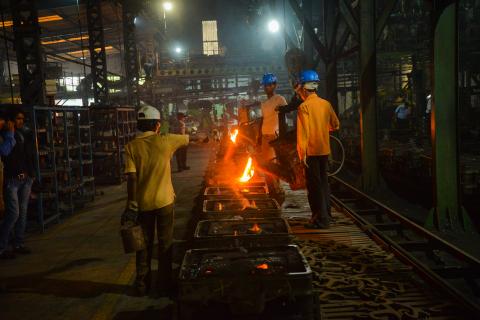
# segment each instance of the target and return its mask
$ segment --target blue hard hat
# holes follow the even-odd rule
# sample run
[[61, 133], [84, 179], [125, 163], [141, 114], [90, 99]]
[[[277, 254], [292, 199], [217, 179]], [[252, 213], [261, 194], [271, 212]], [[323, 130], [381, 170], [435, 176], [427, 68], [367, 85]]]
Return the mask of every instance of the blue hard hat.
[[320, 81], [319, 76], [317, 72], [313, 70], [304, 70], [306, 71], [302, 71], [299, 76], [300, 83], [305, 84], [303, 83], [312, 82], [318, 82]]
[[272, 73], [268, 73], [264, 75], [261, 82], [262, 85], [268, 85], [277, 83], [277, 77]]

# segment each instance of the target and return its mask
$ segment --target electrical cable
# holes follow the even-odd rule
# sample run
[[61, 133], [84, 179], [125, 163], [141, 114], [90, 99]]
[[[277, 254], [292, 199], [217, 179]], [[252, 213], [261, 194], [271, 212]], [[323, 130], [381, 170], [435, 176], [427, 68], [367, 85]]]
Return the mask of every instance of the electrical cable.
[[332, 139], [340, 150], [341, 158], [340, 160], [333, 159], [333, 157], [332, 152], [329, 157], [329, 162], [335, 162], [340, 163], [338, 167], [333, 172], [329, 172], [327, 176], [333, 176], [338, 174], [342, 169], [344, 165], [345, 159], [345, 150], [343, 145], [340, 140], [336, 137], [332, 135], [329, 135], [332, 143]]

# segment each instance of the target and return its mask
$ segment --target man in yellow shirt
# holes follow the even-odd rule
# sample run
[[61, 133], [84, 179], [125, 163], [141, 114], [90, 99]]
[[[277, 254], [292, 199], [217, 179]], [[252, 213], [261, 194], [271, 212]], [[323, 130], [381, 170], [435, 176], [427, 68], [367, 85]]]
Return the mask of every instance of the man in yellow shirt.
[[174, 202], [175, 196], [171, 178], [171, 170], [170, 161], [175, 151], [179, 148], [188, 145], [189, 141], [188, 135], [165, 134], [160, 136], [160, 112], [152, 106], [144, 105], [139, 109], [137, 127], [141, 133], [125, 147], [125, 172], [127, 177], [128, 200], [126, 209], [122, 217], [122, 224], [131, 221], [139, 224], [143, 231], [146, 244], [146, 250], [136, 252], [136, 263], [137, 273], [135, 285], [139, 295], [144, 295], [150, 288], [151, 262], [155, 231], [156, 226], [158, 241], [158, 293], [162, 296], [168, 296], [171, 286], [172, 274], [172, 245], [174, 222]]
[[330, 103], [317, 95], [316, 91], [318, 87], [319, 77], [315, 71], [312, 70], [302, 71], [300, 78], [301, 87], [299, 93], [304, 101], [299, 107], [297, 117], [297, 149], [300, 160], [306, 165], [306, 172], [305, 172], [309, 203], [312, 213], [312, 217], [310, 223], [304, 226], [308, 228], [328, 228], [330, 221], [330, 194], [327, 171], [328, 165], [328, 157], [330, 153], [330, 131], [339, 129], [339, 121]]

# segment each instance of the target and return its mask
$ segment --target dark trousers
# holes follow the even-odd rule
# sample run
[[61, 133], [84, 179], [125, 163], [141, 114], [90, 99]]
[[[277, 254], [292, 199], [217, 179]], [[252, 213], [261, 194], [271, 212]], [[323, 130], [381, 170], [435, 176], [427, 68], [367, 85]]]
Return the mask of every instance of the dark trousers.
[[178, 170], [181, 170], [186, 168], [187, 166], [187, 151], [188, 147], [186, 146], [178, 149], [177, 148], [176, 154], [177, 166]]
[[330, 191], [328, 181], [328, 176], [327, 172], [328, 166], [328, 156], [307, 156], [307, 162], [308, 168], [306, 168], [306, 183], [308, 194], [308, 199], [312, 214], [312, 220], [324, 224], [328, 224], [330, 221], [331, 212], [330, 199]]
[[155, 234], [155, 227], [156, 227], [158, 242], [158, 275], [157, 282], [159, 291], [167, 292], [171, 286], [172, 274], [172, 247], [174, 224], [174, 205], [172, 204], [153, 211], [140, 212], [138, 216], [138, 222], [142, 229], [144, 234], [146, 245], [146, 250], [136, 252], [136, 260], [137, 276], [136, 278], [137, 284], [142, 284], [149, 288], [151, 276], [151, 263]]
[[4, 188], [5, 216], [0, 226], [0, 253], [4, 252], [8, 247], [8, 243], [12, 232], [14, 232], [13, 245], [15, 247], [20, 247], [24, 245], [24, 238], [27, 220], [27, 213], [33, 179], [29, 177], [23, 179], [13, 178], [6, 178]]

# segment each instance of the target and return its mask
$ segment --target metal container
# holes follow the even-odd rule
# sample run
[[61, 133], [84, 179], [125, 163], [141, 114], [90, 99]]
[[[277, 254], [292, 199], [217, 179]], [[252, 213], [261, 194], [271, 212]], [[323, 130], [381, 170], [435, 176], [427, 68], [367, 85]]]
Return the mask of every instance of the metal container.
[[220, 199], [204, 200], [203, 205], [202, 217], [206, 219], [227, 219], [239, 216], [245, 218], [256, 218], [277, 217], [281, 217], [281, 210], [277, 201], [270, 198], [244, 198], [242, 199]]
[[[230, 175], [222, 174], [215, 174], [212, 172], [205, 174], [205, 181], [207, 187], [227, 187], [238, 186], [245, 187], [262, 186], [266, 186], [266, 182], [265, 177], [256, 175], [249, 181], [245, 183], [241, 183], [236, 181]], [[241, 173], [237, 175], [240, 176]]]
[[232, 187], [224, 187], [220, 186], [214, 187], [207, 187], [204, 192], [204, 199], [230, 199], [238, 197], [243, 198], [258, 198], [267, 197], [269, 192], [267, 186], [239, 186]]
[[307, 262], [297, 246], [289, 245], [267, 248], [251, 248], [247, 250], [242, 248], [226, 249], [196, 249], [187, 251], [182, 264], [179, 276], [179, 310], [181, 319], [191, 319], [201, 311], [202, 318], [207, 318], [214, 314], [218, 318], [227, 319], [233, 316], [241, 316], [264, 315], [266, 319], [279, 318], [285, 319], [285, 313], [292, 312], [292, 319], [313, 319], [314, 311], [314, 298], [312, 282], [312, 272]]
[[264, 219], [248, 219], [236, 220], [232, 219], [212, 220], [206, 220], [200, 221], [197, 225], [194, 236], [194, 244], [195, 248], [216, 248], [221, 247], [225, 248], [232, 247], [266, 247], [271, 246], [286, 245], [290, 243], [290, 228], [286, 220], [282, 218], [268, 218]]
[[142, 228], [138, 225], [131, 225], [129, 226], [123, 227], [120, 231], [121, 236], [123, 244], [124, 252], [127, 253], [131, 253], [143, 250], [146, 248], [145, 240]]

